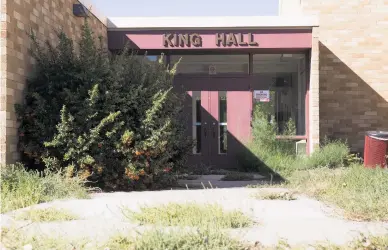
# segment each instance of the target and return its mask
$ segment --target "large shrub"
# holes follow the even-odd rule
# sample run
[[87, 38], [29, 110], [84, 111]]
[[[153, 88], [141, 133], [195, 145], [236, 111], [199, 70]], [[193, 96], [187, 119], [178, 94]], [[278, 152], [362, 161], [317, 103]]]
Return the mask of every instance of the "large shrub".
[[146, 57], [138, 56], [126, 49], [117, 55], [109, 55], [105, 49], [96, 43], [92, 32], [87, 24], [83, 28], [77, 53], [71, 40], [62, 32], [58, 32], [59, 44], [53, 47], [48, 41], [43, 47], [33, 36], [34, 46], [32, 54], [37, 63], [37, 72], [28, 83], [25, 104], [16, 107], [20, 124], [20, 148], [25, 159], [30, 164], [40, 164], [53, 169], [65, 168], [68, 176], [77, 175], [111, 189], [134, 188], [155, 188], [155, 180], [164, 180], [160, 177], [184, 164], [186, 153], [190, 145], [184, 134], [182, 107], [183, 94], [173, 91], [172, 86], [174, 70], [170, 70], [161, 62], [151, 62]]

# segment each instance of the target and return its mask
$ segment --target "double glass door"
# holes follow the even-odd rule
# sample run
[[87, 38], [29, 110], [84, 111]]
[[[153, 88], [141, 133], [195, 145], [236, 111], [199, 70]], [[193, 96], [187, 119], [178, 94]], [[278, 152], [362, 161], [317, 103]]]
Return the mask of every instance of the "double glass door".
[[210, 155], [227, 154], [228, 145], [227, 140], [228, 137], [227, 132], [227, 91], [191, 91], [188, 93], [192, 100], [191, 112], [192, 116], [192, 136], [194, 140], [193, 155]]
[[[233, 168], [238, 167], [237, 153], [245, 148], [244, 143], [249, 139], [250, 133], [250, 125], [252, 102], [252, 94], [248, 88], [249, 84], [244, 84], [244, 78], [204, 78], [181, 78], [179, 82], [188, 93], [185, 108], [186, 114], [188, 114], [188, 133], [193, 139], [194, 143], [191, 156], [189, 158], [189, 165], [204, 165], [216, 168]], [[241, 87], [246, 86], [246, 88]]]

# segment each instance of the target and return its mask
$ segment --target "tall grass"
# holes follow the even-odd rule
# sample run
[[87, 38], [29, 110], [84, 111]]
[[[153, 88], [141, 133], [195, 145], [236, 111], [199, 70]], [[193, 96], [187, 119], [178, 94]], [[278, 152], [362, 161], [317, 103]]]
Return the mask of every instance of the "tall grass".
[[0, 168], [1, 176], [1, 213], [3, 213], [16, 209], [25, 207], [44, 202], [53, 201], [51, 200], [71, 197], [78, 198], [88, 198], [87, 192], [81, 180], [77, 178], [66, 178], [60, 173], [54, 173], [46, 170], [43, 174], [31, 171], [26, 171], [22, 165], [16, 165], [3, 166]]
[[212, 230], [205, 230], [201, 229], [196, 231], [174, 230], [168, 232], [155, 230], [148, 231], [136, 237], [120, 236], [116, 236], [109, 241], [106, 246], [112, 249], [125, 249], [148, 250], [154, 249], [157, 250], [173, 249], [180, 250], [190, 250], [194, 249], [199, 250], [222, 250], [226, 249], [233, 250], [238, 250], [249, 249], [244, 244], [235, 239], [231, 238], [228, 234], [220, 231]]
[[310, 169], [320, 167], [327, 167], [332, 168], [345, 167], [347, 158], [349, 156], [350, 152], [348, 145], [344, 142], [339, 140], [329, 141], [325, 139], [322, 144], [320, 148], [313, 152], [310, 157], [304, 159], [301, 163], [298, 169]]
[[66, 238], [60, 237], [50, 237], [37, 233], [32, 235], [24, 233], [24, 231], [20, 229], [12, 228], [1, 228], [1, 243], [2, 249], [18, 250], [21, 249], [46, 250], [61, 250], [74, 249], [78, 250], [103, 249], [103, 248], [94, 247], [94, 243], [92, 247], [87, 247], [87, 245], [92, 245], [89, 240], [85, 238], [81, 238], [72, 240]]
[[164, 250], [168, 249], [177, 250], [189, 250], [193, 249], [198, 250], [238, 250], [249, 249], [244, 243], [232, 238], [225, 232], [214, 230], [201, 229], [194, 231], [182, 230], [158, 230], [154, 229], [140, 233], [136, 236], [132, 233], [117, 235], [112, 237], [106, 242], [97, 242], [88, 238], [70, 239], [60, 237], [52, 238], [42, 235], [37, 235], [33, 236], [23, 234], [21, 230], [2, 228], [1, 232], [2, 246], [8, 249], [30, 249], [29, 246], [33, 249], [44, 250], [48, 249], [55, 250], [63, 250], [70, 249], [85, 250], [104, 249], [119, 250], [123, 249], [130, 250]]
[[141, 233], [135, 236], [131, 233], [113, 236], [106, 242], [98, 242], [86, 238], [82, 239], [50, 238], [45, 236], [33, 237], [28, 237], [22, 234], [21, 230], [8, 229], [2, 228], [1, 232], [2, 246], [8, 249], [32, 249], [27, 247], [28, 245], [34, 249], [50, 249], [55, 250], [72, 249], [83, 250], [106, 249], [117, 250], [121, 249], [134, 250], [163, 250], [167, 249], [180, 250], [189, 250], [193, 249], [198, 250], [272, 250], [276, 249], [279, 250], [292, 249], [299, 250], [303, 249], [338, 250], [342, 249], [347, 250], [361, 249], [374, 250], [386, 249], [388, 246], [388, 236], [370, 236], [366, 237], [362, 235], [357, 239], [347, 245], [334, 245], [329, 242], [295, 245], [291, 246], [284, 240], [279, 241], [276, 245], [265, 247], [258, 242], [253, 245], [242, 242], [229, 236], [226, 232], [218, 231], [212, 231], [201, 229], [196, 231], [178, 230], [157, 230], [155, 229]]
[[327, 167], [304, 171], [296, 171], [289, 179], [289, 185], [297, 190], [316, 197], [321, 200], [334, 204], [343, 209], [348, 218], [359, 220], [381, 220], [388, 221], [388, 174], [387, 170], [379, 168], [373, 169], [367, 169], [360, 164], [354, 164], [345, 168], [332, 169]]
[[18, 220], [29, 220], [33, 222], [42, 222], [61, 221], [67, 221], [76, 220], [80, 218], [74, 214], [70, 211], [63, 209], [49, 208], [45, 208], [43, 209], [32, 209], [16, 214], [15, 218]]
[[[244, 170], [251, 171], [258, 171], [264, 174], [279, 174], [284, 177], [290, 176], [294, 171], [304, 169], [309, 169], [321, 167], [341, 167], [345, 165], [347, 157], [349, 154], [349, 149], [346, 143], [338, 140], [332, 141], [324, 140], [320, 148], [315, 151], [310, 157], [296, 156], [295, 151], [295, 141], [289, 140], [280, 140], [276, 138], [278, 131], [278, 127], [270, 113], [266, 103], [260, 104], [255, 105], [252, 127], [253, 140], [245, 146], [249, 149], [239, 155], [239, 160]], [[295, 127], [290, 120], [283, 130], [283, 135], [295, 135]]]
[[142, 207], [140, 212], [135, 212], [125, 208], [122, 210], [124, 215], [130, 219], [133, 219], [145, 224], [155, 224], [165, 226], [191, 226], [195, 227], [210, 226], [220, 228], [237, 228], [246, 227], [252, 224], [252, 220], [241, 212], [239, 211], [225, 211], [220, 205], [214, 204], [204, 204], [204, 205], [193, 203], [178, 204], [176, 203], [168, 203], [170, 204], [153, 207]]

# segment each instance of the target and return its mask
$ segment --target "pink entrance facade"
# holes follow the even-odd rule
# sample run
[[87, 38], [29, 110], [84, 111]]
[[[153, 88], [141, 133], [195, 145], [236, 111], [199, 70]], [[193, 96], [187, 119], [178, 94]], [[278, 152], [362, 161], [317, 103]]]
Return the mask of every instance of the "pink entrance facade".
[[215, 30], [175, 29], [160, 29], [153, 30], [120, 30], [110, 31], [109, 38], [109, 46], [112, 51], [122, 49], [126, 43], [141, 54], [146, 52], [151, 60], [163, 53], [167, 64], [172, 65], [178, 62], [177, 73], [173, 84], [176, 89], [187, 93], [185, 104], [186, 123], [188, 135], [192, 137], [195, 143], [189, 160], [191, 165], [204, 165], [219, 168], [234, 168], [239, 166], [239, 154], [247, 149], [246, 145], [252, 138], [251, 129], [253, 106], [258, 103], [262, 103], [268, 107], [273, 115], [269, 120], [273, 119], [278, 123], [279, 140], [285, 139], [283, 132], [290, 121], [295, 125], [295, 133], [286, 137], [305, 146], [305, 152], [309, 154], [309, 82], [310, 56], [312, 44], [312, 35], [311, 28], [299, 29], [219, 29]]

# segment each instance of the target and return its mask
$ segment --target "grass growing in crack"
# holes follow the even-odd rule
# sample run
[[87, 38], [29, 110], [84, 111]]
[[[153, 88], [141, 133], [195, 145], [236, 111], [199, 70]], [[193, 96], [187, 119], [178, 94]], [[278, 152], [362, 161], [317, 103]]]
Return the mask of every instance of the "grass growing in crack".
[[253, 245], [244, 244], [219, 231], [212, 231], [204, 230], [195, 232], [175, 231], [166, 232], [164, 231], [151, 230], [139, 235], [138, 237], [128, 236], [116, 236], [110, 239], [106, 246], [112, 249], [146, 250], [153, 249], [157, 250], [172, 249], [188, 249], [209, 250], [213, 249], [218, 250], [224, 249], [235, 250], [302, 250], [310, 249], [321, 250], [347, 250], [362, 249], [369, 250], [386, 249], [388, 246], [388, 236], [372, 236], [366, 237], [362, 235], [357, 239], [346, 245], [336, 245], [329, 243], [318, 243], [306, 245], [297, 245], [291, 246], [287, 241], [283, 240], [279, 241], [276, 245], [267, 248], [258, 242]]
[[299, 157], [295, 155], [295, 142], [276, 140], [277, 130], [277, 125], [268, 121], [269, 110], [273, 110], [270, 103], [255, 104], [252, 134], [254, 139], [247, 146], [248, 150], [241, 155], [240, 160], [245, 170], [253, 170], [266, 175], [274, 176], [276, 172], [288, 181], [284, 185], [313, 196], [321, 200], [337, 205], [346, 212], [346, 216], [353, 219], [368, 220], [383, 220], [388, 221], [388, 176], [388, 172], [380, 169], [365, 169], [360, 163], [361, 159], [351, 152], [346, 142], [339, 140], [329, 141], [326, 137], [320, 147], [308, 157]]
[[1, 231], [2, 246], [6, 247], [6, 249], [22, 249], [29, 244], [34, 249], [50, 249], [55, 250], [72, 249], [83, 250], [106, 249], [117, 250], [121, 249], [134, 250], [161, 250], [170, 249], [189, 250], [193, 249], [200, 250], [222, 250], [226, 249], [233, 250], [241, 250], [246, 249], [244, 245], [237, 240], [230, 237], [225, 233], [218, 230], [207, 230], [203, 229], [189, 232], [184, 230], [164, 231], [154, 230], [146, 231], [136, 236], [130, 235], [118, 235], [111, 238], [106, 242], [97, 242], [86, 239], [71, 240], [64, 238], [51, 238], [42, 236], [28, 237], [24, 235], [18, 230], [11, 230], [4, 228]]
[[41, 222], [60, 221], [67, 221], [80, 219], [75, 215], [69, 211], [62, 209], [48, 208], [44, 208], [46, 209], [33, 209], [26, 211], [24, 211], [16, 215], [15, 218], [18, 220], [30, 220], [34, 222]]
[[228, 172], [225, 176], [220, 179], [223, 181], [247, 181], [254, 180], [254, 176], [249, 174], [238, 172]]
[[[85, 249], [92, 250], [96, 249], [95, 244], [91, 244], [89, 240], [85, 239], [69, 240], [70, 239], [56, 237], [56, 238], [39, 235], [28, 236], [24, 235], [20, 229], [18, 230], [14, 228], [9, 229], [7, 228], [1, 228], [1, 242], [2, 246], [6, 249], [40, 249], [44, 250], [45, 249], [55, 250], [74, 249], [81, 250]], [[89, 247], [88, 245], [94, 245]], [[26, 247], [30, 245], [30, 248]]]
[[247, 249], [254, 250], [305, 250], [309, 249], [318, 250], [374, 250], [380, 250], [387, 249], [388, 245], [388, 236], [369, 236], [359, 235], [361, 236], [345, 245], [336, 245], [329, 242], [318, 243], [306, 245], [295, 245], [291, 246], [286, 240], [282, 240], [278, 242], [276, 246], [269, 247], [251, 248]]
[[252, 220], [241, 212], [236, 210], [232, 211], [225, 211], [220, 205], [212, 204], [204, 204], [204, 205], [193, 203], [180, 204], [170, 203], [169, 204], [156, 207], [142, 207], [140, 212], [135, 212], [123, 207], [123, 213], [127, 218], [135, 220], [143, 224], [155, 224], [163, 226], [191, 226], [195, 227], [212, 226], [219, 228], [236, 228], [247, 227], [252, 224]]
[[354, 164], [347, 168], [332, 169], [328, 168], [321, 168], [312, 170], [296, 172], [290, 177], [289, 187], [316, 197], [321, 200], [332, 203], [343, 209], [348, 218], [360, 220], [381, 220], [388, 221], [388, 171], [379, 168], [373, 169], [367, 169], [359, 164]]
[[253, 194], [252, 196], [257, 199], [264, 200], [289, 200], [287, 201], [295, 200], [297, 199], [294, 192], [286, 192], [288, 191], [282, 192], [266, 192], [260, 191], [258, 192]]
[[0, 166], [1, 178], [1, 196], [2, 200], [1, 205], [1, 214], [12, 210], [29, 206], [44, 202], [51, 201], [57, 199], [72, 197], [77, 198], [87, 198], [88, 196], [87, 192], [81, 180], [77, 178], [66, 178], [60, 173], [55, 173], [47, 171], [44, 173], [44, 177], [37, 172], [30, 171], [26, 171], [22, 165]]
[[86, 238], [82, 239], [71, 240], [64, 238], [51, 238], [44, 236], [24, 236], [20, 230], [1, 228], [1, 245], [7, 249], [22, 249], [26, 246], [30, 245], [34, 249], [49, 249], [56, 250], [69, 249], [86, 250], [103, 249], [108, 248], [112, 250], [118, 249], [139, 250], [148, 250], [153, 249], [157, 250], [174, 249], [178, 249], [189, 250], [193, 249], [200, 250], [222, 250], [226, 249], [233, 250], [293, 250], [311, 249], [322, 250], [338, 250], [342, 249], [346, 250], [361, 249], [369, 250], [386, 249], [388, 246], [388, 236], [370, 236], [366, 237], [362, 235], [357, 239], [344, 246], [333, 245], [328, 242], [324, 243], [318, 243], [307, 245], [290, 246], [287, 241], [280, 241], [275, 246], [265, 247], [258, 242], [254, 245], [245, 244], [231, 237], [225, 232], [221, 230], [207, 229], [200, 229], [195, 231], [181, 230], [152, 230], [139, 233], [135, 236], [133, 234], [123, 235], [117, 235], [111, 238], [106, 242], [98, 242]]
[[117, 236], [111, 239], [106, 246], [112, 249], [126, 249], [147, 250], [152, 249], [159, 250], [172, 249], [189, 250], [193, 249], [200, 250], [221, 250], [225, 249], [236, 250], [241, 250], [246, 249], [243, 244], [224, 233], [216, 230], [198, 230], [194, 232], [180, 231], [175, 230], [167, 232], [166, 231], [150, 230], [152, 231], [147, 231], [137, 237]]

